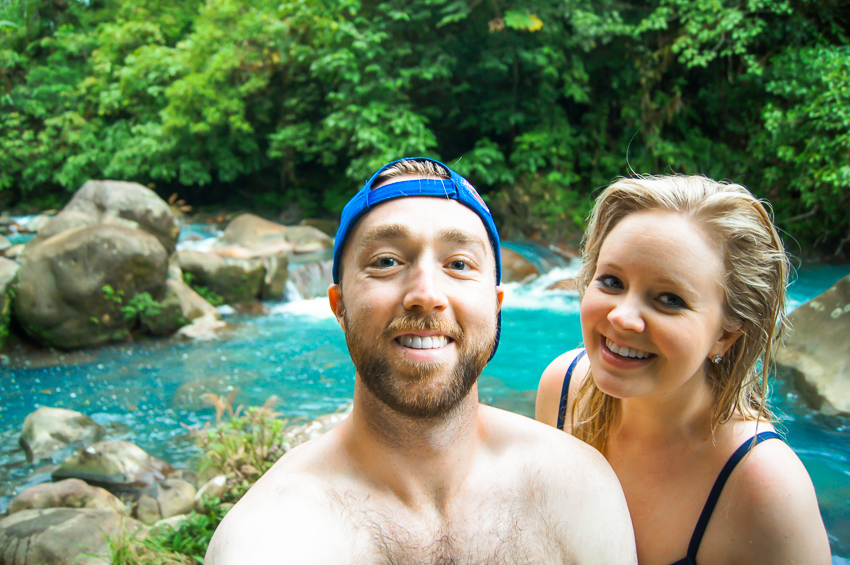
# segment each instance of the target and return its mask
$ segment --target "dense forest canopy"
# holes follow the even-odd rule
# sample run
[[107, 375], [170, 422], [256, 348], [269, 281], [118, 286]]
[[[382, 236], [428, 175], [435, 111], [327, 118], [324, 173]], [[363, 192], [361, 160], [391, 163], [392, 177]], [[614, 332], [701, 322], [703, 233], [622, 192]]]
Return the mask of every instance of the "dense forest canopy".
[[485, 194], [508, 235], [567, 236], [581, 230], [594, 191], [618, 176], [636, 173], [699, 173], [744, 184], [773, 204], [778, 223], [788, 235], [808, 249], [850, 252], [850, 8], [845, 0], [449, 0], [130, 0], [0, 0], [0, 207], [58, 206], [88, 178], [110, 178], [150, 184], [164, 196], [176, 191], [192, 204], [239, 202], [272, 211], [297, 202], [304, 214], [333, 216], [376, 167], [401, 155], [428, 154], [452, 164]]

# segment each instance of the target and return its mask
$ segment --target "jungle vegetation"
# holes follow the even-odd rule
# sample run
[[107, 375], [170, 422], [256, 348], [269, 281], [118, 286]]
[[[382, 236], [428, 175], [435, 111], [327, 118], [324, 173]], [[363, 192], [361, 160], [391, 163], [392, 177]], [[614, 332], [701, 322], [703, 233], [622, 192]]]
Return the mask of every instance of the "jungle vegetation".
[[166, 196], [174, 191], [194, 205], [236, 202], [269, 211], [297, 204], [303, 215], [333, 218], [350, 196], [379, 165], [404, 155], [420, 154], [438, 157], [468, 177], [486, 197], [508, 236], [566, 237], [581, 231], [594, 192], [615, 178], [632, 174], [697, 173], [741, 183], [772, 203], [779, 226], [797, 247], [837, 254], [850, 252], [850, 7], [842, 0], [321, 0], [0, 0], [0, 208], [58, 207], [88, 178], [135, 180]]

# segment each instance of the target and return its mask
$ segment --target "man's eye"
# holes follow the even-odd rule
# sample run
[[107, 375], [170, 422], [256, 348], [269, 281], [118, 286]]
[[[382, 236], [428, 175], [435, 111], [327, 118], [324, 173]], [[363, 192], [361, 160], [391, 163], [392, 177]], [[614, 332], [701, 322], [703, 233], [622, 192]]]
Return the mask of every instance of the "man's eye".
[[466, 270], [467, 266], [466, 262], [460, 260], [457, 260], [450, 262], [450, 268], [454, 270]]
[[395, 266], [399, 263], [394, 258], [388, 257], [381, 257], [376, 262], [377, 267], [382, 268], [390, 268]]

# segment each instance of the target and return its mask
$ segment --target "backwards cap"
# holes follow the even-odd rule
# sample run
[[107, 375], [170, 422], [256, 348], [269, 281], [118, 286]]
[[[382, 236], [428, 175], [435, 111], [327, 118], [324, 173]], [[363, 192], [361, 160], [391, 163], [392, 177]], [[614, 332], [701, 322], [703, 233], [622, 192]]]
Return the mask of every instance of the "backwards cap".
[[[487, 231], [494, 254], [496, 269], [496, 285], [501, 283], [501, 265], [500, 238], [491, 213], [481, 197], [472, 185], [467, 180], [439, 161], [424, 157], [408, 157], [388, 163], [378, 170], [345, 206], [341, 214], [340, 225], [335, 238], [334, 249], [333, 276], [334, 283], [340, 284], [340, 269], [344, 247], [359, 220], [374, 207], [385, 201], [405, 197], [432, 197], [456, 200], [470, 209], [478, 215]], [[447, 179], [418, 179], [395, 181], [373, 189], [372, 187], [379, 175], [387, 169], [400, 161], [429, 161], [442, 167], [451, 177]], [[501, 325], [501, 313], [499, 311], [496, 340], [490, 358], [495, 354], [499, 342]]]
[[[411, 157], [397, 160], [387, 164], [377, 171], [344, 207], [340, 221], [340, 226], [335, 237], [333, 271], [333, 282], [339, 285], [340, 279], [339, 274], [344, 246], [359, 219], [380, 203], [393, 199], [405, 197], [434, 197], [456, 200], [476, 213], [482, 221], [487, 232], [494, 252], [496, 267], [496, 285], [500, 284], [501, 274], [500, 238], [491, 213], [481, 197], [472, 185], [464, 178], [439, 161], [423, 157]], [[392, 182], [373, 189], [372, 187], [379, 175], [388, 168], [401, 161], [430, 161], [444, 168], [451, 177], [447, 179], [415, 179]]]

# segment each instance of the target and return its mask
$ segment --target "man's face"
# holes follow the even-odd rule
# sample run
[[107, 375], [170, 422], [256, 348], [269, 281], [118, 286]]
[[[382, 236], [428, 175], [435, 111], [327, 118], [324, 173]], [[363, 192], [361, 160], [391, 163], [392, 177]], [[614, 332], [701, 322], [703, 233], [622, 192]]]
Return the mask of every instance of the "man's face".
[[342, 281], [328, 290], [331, 304], [346, 335], [347, 344], [361, 381], [374, 396], [397, 412], [416, 418], [436, 417], [448, 412], [467, 396], [487, 362], [495, 341], [497, 313], [504, 293], [495, 285], [495, 261], [486, 230], [476, 214], [456, 201], [425, 197], [408, 197], [382, 203], [362, 218], [349, 238], [342, 260]]

